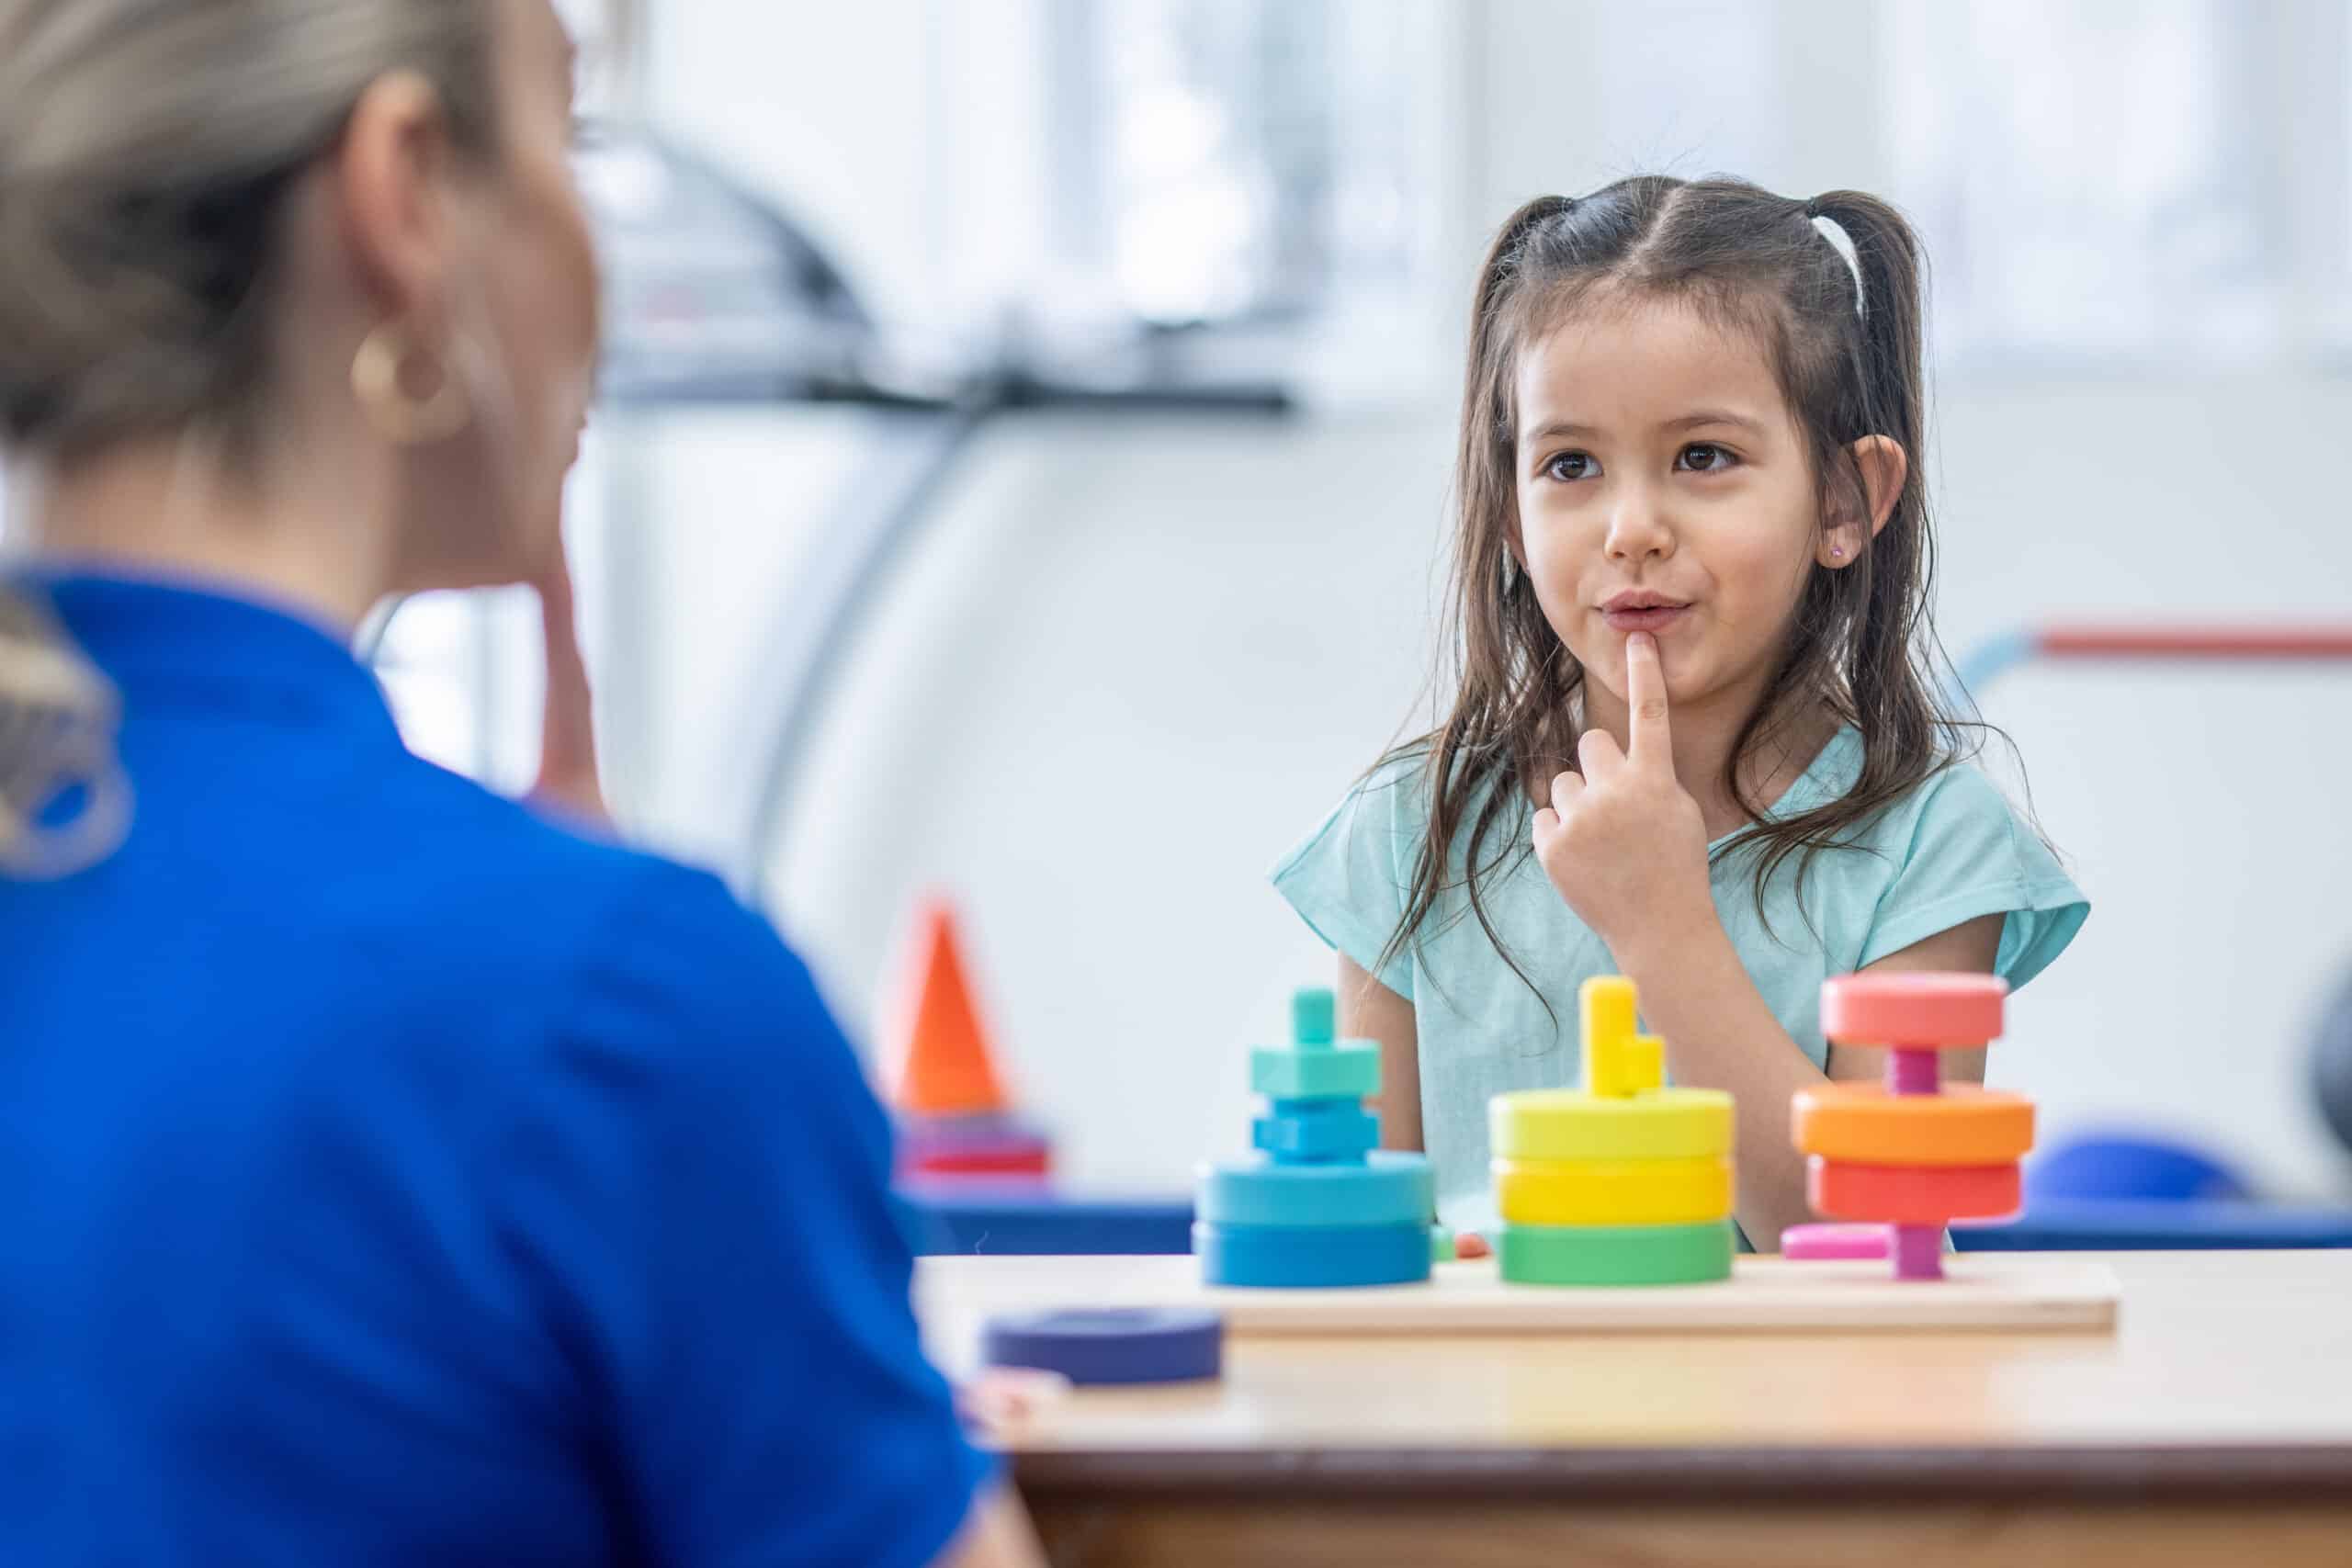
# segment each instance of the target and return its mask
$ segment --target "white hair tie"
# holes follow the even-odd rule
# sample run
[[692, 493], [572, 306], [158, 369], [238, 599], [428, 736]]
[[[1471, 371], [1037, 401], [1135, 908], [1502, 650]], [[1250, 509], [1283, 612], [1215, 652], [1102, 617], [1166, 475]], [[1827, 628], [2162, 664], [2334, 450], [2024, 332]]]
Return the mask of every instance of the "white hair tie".
[[1817, 232], [1833, 247], [1846, 265], [1853, 279], [1858, 316], [1867, 317], [1867, 306], [1858, 253], [1850, 237], [1841, 224], [1832, 218], [1823, 214], [1809, 214], [1809, 220]]

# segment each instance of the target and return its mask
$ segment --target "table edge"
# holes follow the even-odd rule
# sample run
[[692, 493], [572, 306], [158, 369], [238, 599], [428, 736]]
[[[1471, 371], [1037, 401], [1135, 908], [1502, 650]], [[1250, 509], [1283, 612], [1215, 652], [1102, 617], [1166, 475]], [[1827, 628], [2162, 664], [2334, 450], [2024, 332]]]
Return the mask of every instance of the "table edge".
[[2352, 1508], [2352, 1444], [2272, 1446], [1788, 1447], [1478, 1449], [1438, 1448], [1032, 1450], [1009, 1455], [1015, 1482], [1028, 1494], [1083, 1493], [1092, 1496], [1520, 1498], [1611, 1503], [1842, 1504], [1924, 1500], [2206, 1503], [2331, 1494]]

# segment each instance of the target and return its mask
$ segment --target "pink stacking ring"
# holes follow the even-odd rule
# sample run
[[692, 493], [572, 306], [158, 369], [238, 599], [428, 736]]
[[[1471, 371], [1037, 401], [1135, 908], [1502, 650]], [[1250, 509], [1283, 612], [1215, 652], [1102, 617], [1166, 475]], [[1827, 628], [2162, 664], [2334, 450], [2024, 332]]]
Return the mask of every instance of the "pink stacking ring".
[[1889, 1256], [1890, 1239], [1887, 1225], [1869, 1224], [1810, 1224], [1789, 1227], [1782, 1232], [1781, 1241], [1782, 1255], [1791, 1260], [1883, 1260]]
[[1826, 1038], [1847, 1044], [1951, 1048], [1982, 1045], [2001, 1036], [2007, 982], [1995, 976], [1933, 973], [1887, 973], [1848, 975], [1824, 983], [1820, 1023]]

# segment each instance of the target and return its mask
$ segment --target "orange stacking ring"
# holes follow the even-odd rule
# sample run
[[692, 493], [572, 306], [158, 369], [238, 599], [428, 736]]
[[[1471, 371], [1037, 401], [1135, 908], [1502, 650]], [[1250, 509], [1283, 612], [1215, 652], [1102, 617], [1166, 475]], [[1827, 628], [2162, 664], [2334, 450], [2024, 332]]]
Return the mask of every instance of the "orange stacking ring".
[[1947, 1086], [1937, 1095], [1893, 1095], [1878, 1084], [1836, 1083], [1797, 1092], [1793, 1100], [1793, 1139], [1798, 1151], [1834, 1161], [1872, 1165], [1931, 1167], [1991, 1167], [2017, 1161], [2033, 1147], [2034, 1105], [2021, 1096], [1967, 1086]]
[[1988, 975], [1905, 973], [1848, 975], [1824, 984], [1820, 1023], [1825, 1038], [1849, 1044], [1922, 1048], [1953, 1048], [1983, 1045], [2003, 1034], [2003, 1003], [2009, 988], [2006, 980]]
[[1808, 1201], [1815, 1212], [1831, 1219], [1904, 1225], [1939, 1226], [1952, 1220], [1986, 1220], [2009, 1216], [2022, 1206], [2021, 1172], [2016, 1164], [1979, 1167], [1902, 1167], [1848, 1163], [1814, 1156], [1808, 1162]]

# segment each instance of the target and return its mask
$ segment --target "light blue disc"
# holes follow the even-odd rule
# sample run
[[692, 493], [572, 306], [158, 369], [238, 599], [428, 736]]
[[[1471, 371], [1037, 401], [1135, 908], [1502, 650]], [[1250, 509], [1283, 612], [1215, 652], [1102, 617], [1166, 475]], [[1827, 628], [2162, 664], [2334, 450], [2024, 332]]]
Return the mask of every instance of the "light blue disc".
[[1430, 1232], [1426, 1223], [1347, 1227], [1250, 1226], [1196, 1224], [1193, 1229], [1193, 1250], [1201, 1260], [1204, 1282], [1211, 1285], [1305, 1288], [1381, 1285], [1425, 1280], [1430, 1273]]
[[1206, 1168], [1202, 1171], [1197, 1196], [1197, 1218], [1217, 1225], [1294, 1227], [1411, 1225], [1422, 1228], [1423, 1240], [1434, 1212], [1433, 1176], [1424, 1155], [1376, 1150], [1363, 1163], [1290, 1164], [1263, 1159]]

